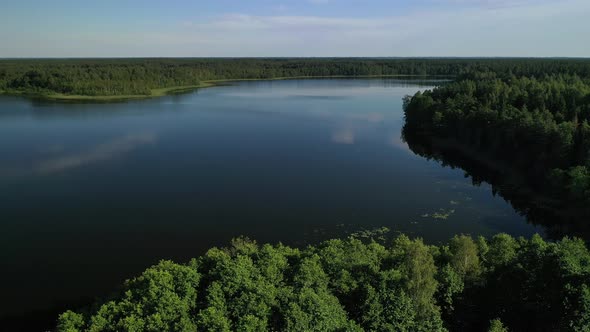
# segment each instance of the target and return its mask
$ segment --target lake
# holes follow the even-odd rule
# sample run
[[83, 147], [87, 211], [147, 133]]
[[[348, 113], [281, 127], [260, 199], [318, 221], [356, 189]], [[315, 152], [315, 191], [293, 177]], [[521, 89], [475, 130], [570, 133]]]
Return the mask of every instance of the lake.
[[13, 97], [0, 97], [0, 204], [2, 273], [0, 277], [2, 317], [67, 306], [107, 293], [162, 258], [182, 262], [202, 254], [208, 247], [226, 245], [231, 238], [244, 234], [260, 242], [280, 242], [299, 246], [382, 226], [436, 243], [459, 233], [488, 236], [499, 232], [527, 236], [544, 229], [531, 225], [485, 183], [475, 187], [460, 168], [443, 167], [440, 163], [414, 154], [400, 136], [403, 123], [402, 96], [433, 87], [442, 81], [382, 79], [321, 79], [313, 80], [259, 81], [241, 82], [163, 98], [110, 104], [68, 104], [32, 101]]

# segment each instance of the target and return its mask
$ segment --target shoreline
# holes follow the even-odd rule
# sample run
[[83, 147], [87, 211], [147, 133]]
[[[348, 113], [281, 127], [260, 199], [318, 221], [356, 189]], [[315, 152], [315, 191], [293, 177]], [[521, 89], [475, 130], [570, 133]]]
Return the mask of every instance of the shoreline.
[[190, 85], [151, 89], [151, 94], [147, 95], [115, 95], [101, 96], [79, 95], [70, 95], [58, 93], [50, 94], [41, 94], [21, 92], [12, 92], [0, 91], [0, 96], [13, 96], [44, 101], [65, 102], [94, 102], [98, 103], [107, 102], [122, 102], [136, 100], [157, 98], [177, 94], [188, 93], [199, 89], [220, 86], [230, 84], [233, 82], [254, 81], [275, 81], [305, 79], [327, 79], [348, 78], [352, 79], [375, 78], [449, 78], [453, 76], [443, 75], [403, 75], [364, 75], [354, 76], [344, 75], [322, 76], [298, 76], [286, 77], [264, 78], [247, 78], [225, 79], [206, 80], [197, 85]]
[[[431, 147], [438, 151], [454, 152], [465, 158], [483, 166], [492, 172], [502, 174], [504, 179], [508, 179], [508, 182], [502, 183], [493, 183], [493, 180], [487, 179], [483, 181], [491, 186], [502, 187], [509, 183], [512, 188], [518, 193], [518, 197], [522, 197], [526, 196], [529, 208], [541, 209], [545, 211], [549, 211], [557, 217], [567, 220], [583, 214], [585, 207], [578, 204], [574, 204], [569, 206], [564, 206], [560, 204], [560, 200], [555, 196], [549, 193], [538, 190], [525, 180], [525, 176], [523, 172], [512, 166], [509, 162], [496, 159], [491, 155], [485, 152], [479, 151], [468, 144], [465, 144], [453, 138], [442, 138], [435, 135], [424, 132], [417, 135], [423, 137], [428, 137]], [[450, 167], [457, 167], [473, 176], [472, 171], [464, 165], [458, 164], [449, 164]], [[503, 191], [499, 190], [499, 196], [511, 203], [515, 197], [507, 197], [502, 195]], [[444, 157], [434, 154], [434, 160], [444, 160]]]

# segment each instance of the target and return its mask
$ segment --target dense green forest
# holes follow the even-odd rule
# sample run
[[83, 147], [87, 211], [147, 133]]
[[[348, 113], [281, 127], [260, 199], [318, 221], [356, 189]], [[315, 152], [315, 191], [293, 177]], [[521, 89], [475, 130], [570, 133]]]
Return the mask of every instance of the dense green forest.
[[548, 74], [537, 77], [506, 75], [489, 72], [466, 74], [452, 83], [406, 98], [405, 103], [406, 131], [455, 141], [491, 156], [495, 160], [509, 161], [510, 166], [521, 171], [522, 175], [534, 189], [545, 194], [585, 206], [590, 202], [590, 78], [568, 74]]
[[476, 72], [492, 71], [498, 73], [511, 73], [515, 75], [575, 74], [590, 78], [590, 61], [579, 59], [434, 59], [322, 58], [283, 58], [209, 59], [156, 58], [152, 59], [30, 59], [0, 60], [0, 93], [11, 94], [25, 94], [41, 96], [61, 95], [106, 96], [153, 95], [153, 90], [189, 86], [197, 86], [203, 81], [237, 79], [262, 79], [296, 77], [329, 76], [431, 75], [454, 76]]
[[488, 240], [461, 235], [453, 238], [446, 244], [435, 246], [401, 235], [392, 240], [384, 240], [382, 236], [369, 239], [357, 237], [331, 240], [303, 249], [297, 249], [282, 245], [259, 245], [245, 238], [235, 239], [228, 248], [212, 248], [204, 255], [185, 264], [163, 261], [127, 282], [120, 293], [78, 313], [68, 311], [60, 315], [57, 330], [63, 331], [365, 331], [590, 331], [590, 253], [583, 241], [565, 238], [555, 243], [546, 242], [538, 236], [527, 239], [500, 234]]

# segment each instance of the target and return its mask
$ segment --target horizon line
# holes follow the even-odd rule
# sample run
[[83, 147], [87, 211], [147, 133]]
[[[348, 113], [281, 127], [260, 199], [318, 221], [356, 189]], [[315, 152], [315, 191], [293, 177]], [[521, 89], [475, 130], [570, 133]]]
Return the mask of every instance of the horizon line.
[[75, 56], [73, 57], [0, 57], [0, 61], [3, 60], [70, 60], [93, 59], [586, 59], [590, 60], [590, 56], [583, 57], [579, 56], [115, 56], [79, 57]]

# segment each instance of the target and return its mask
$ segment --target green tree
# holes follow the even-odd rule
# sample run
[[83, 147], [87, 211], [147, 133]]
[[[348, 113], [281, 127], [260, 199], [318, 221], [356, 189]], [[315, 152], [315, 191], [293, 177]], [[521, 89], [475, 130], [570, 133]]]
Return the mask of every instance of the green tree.
[[470, 279], [474, 279], [478, 277], [480, 272], [480, 262], [478, 252], [478, 247], [470, 236], [462, 235], [455, 235], [450, 241], [449, 246], [451, 257], [450, 261], [453, 269], [464, 278]]
[[447, 314], [452, 314], [454, 298], [459, 294], [463, 292], [465, 286], [462, 277], [452, 268], [450, 264], [446, 264], [439, 271], [437, 278], [439, 282], [439, 287], [437, 293], [438, 302]]
[[86, 324], [83, 315], [76, 313], [72, 311], [67, 311], [59, 315], [57, 326], [57, 331], [70, 332], [76, 332], [84, 330]]
[[415, 307], [417, 320], [421, 323], [416, 330], [442, 330], [442, 321], [440, 321], [440, 313], [439, 308], [433, 300], [438, 284], [435, 278], [437, 270], [431, 252], [421, 239], [417, 239], [413, 241], [402, 235], [395, 240], [392, 249], [393, 257], [399, 262], [401, 271], [404, 278], [404, 289]]
[[488, 332], [508, 332], [508, 329], [504, 327], [503, 323], [498, 319], [495, 319], [490, 321], [490, 326], [488, 330]]
[[517, 256], [518, 244], [516, 240], [509, 235], [502, 233], [494, 236], [490, 242], [489, 247], [489, 251], [485, 255], [486, 261], [493, 266], [506, 265], [511, 263]]

